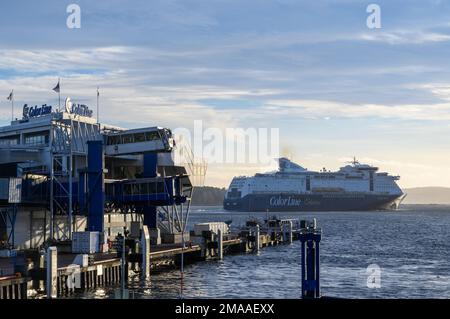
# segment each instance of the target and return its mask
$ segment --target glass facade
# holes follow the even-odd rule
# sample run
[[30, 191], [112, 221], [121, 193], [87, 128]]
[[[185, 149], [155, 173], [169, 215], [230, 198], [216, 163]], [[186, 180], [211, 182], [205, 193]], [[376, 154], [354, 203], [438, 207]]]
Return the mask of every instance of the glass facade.
[[44, 132], [33, 133], [25, 134], [24, 137], [24, 144], [27, 145], [47, 145], [49, 142], [49, 135], [48, 131], [44, 131]]

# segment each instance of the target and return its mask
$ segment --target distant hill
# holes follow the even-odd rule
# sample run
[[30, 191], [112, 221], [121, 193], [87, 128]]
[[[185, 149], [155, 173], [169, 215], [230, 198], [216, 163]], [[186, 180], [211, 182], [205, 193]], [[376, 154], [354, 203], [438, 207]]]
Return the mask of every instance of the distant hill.
[[408, 194], [402, 204], [450, 204], [450, 188], [442, 187], [418, 187], [416, 188], [410, 188], [402, 190]]
[[226, 190], [225, 188], [221, 188], [206, 186], [202, 187], [195, 187], [193, 193], [192, 200], [191, 204], [197, 206], [222, 206], [224, 197]]

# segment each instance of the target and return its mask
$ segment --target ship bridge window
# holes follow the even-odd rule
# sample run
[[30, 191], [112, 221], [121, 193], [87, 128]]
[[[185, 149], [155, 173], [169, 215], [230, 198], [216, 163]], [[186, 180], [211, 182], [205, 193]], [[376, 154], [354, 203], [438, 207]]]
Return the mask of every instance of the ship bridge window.
[[131, 133], [115, 135], [108, 136], [107, 141], [107, 145], [114, 145], [121, 144], [136, 143], [150, 141], [158, 140], [161, 138], [160, 133], [159, 131], [152, 131], [150, 132], [145, 132]]
[[348, 175], [345, 177], [348, 179], [363, 179], [363, 176]]
[[334, 179], [336, 178], [335, 175], [315, 175], [314, 178], [317, 179]]
[[145, 142], [145, 134], [143, 133], [138, 133], [134, 134], [134, 142]]
[[160, 139], [160, 137], [159, 132], [155, 131], [153, 132], [147, 132], [145, 133], [145, 137], [146, 141], [151, 141], [155, 140]]
[[107, 139], [107, 145], [115, 145], [120, 144], [120, 136], [116, 136], [112, 135], [114, 136], [109, 136]]
[[133, 134], [124, 134], [126, 135], [122, 135], [122, 143], [125, 144], [129, 143], [133, 143]]
[[156, 193], [156, 184], [154, 183], [150, 183], [148, 186], [149, 193]]
[[164, 193], [165, 189], [164, 182], [159, 181], [157, 182], [149, 182], [126, 184], [124, 186], [123, 191], [125, 195], [143, 195], [147, 194]]
[[139, 193], [142, 194], [147, 194], [148, 192], [148, 184], [146, 183], [143, 183], [139, 184]]
[[228, 197], [231, 198], [240, 198], [241, 196], [241, 191], [237, 191], [239, 190], [236, 188], [232, 188], [231, 191], [228, 192]]

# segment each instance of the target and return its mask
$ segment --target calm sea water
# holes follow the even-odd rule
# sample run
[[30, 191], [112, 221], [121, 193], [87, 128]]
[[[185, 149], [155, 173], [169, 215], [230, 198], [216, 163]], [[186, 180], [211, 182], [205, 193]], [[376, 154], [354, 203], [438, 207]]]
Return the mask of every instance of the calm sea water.
[[[392, 212], [331, 212], [305, 213], [278, 213], [279, 217], [306, 219], [317, 218], [318, 224], [323, 230], [323, 238], [321, 244], [321, 285], [323, 295], [348, 298], [450, 298], [450, 206], [404, 206], [400, 210]], [[293, 245], [264, 248], [259, 254], [226, 255], [223, 261], [212, 261], [196, 263], [185, 267], [183, 286], [183, 298], [300, 298], [300, 243], [295, 241]], [[130, 297], [139, 298], [180, 298], [180, 272], [176, 270], [152, 276], [149, 282], [134, 281], [130, 285]], [[250, 216], [262, 219], [266, 218], [266, 213], [256, 213], [226, 212], [219, 208], [196, 208], [191, 212], [190, 225], [200, 222], [233, 220], [232, 226], [237, 227], [244, 224]], [[381, 288], [367, 288], [367, 266], [375, 264], [381, 268]], [[98, 289], [78, 296], [82, 298], [114, 298], [114, 289]]]

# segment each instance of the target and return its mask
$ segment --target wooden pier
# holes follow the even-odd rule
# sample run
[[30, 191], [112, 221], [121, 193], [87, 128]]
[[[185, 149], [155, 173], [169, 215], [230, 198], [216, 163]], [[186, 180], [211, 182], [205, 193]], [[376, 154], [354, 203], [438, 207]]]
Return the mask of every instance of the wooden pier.
[[[117, 253], [98, 253], [89, 255], [89, 263], [86, 267], [77, 266], [76, 271], [77, 276], [74, 282], [72, 275], [76, 254], [58, 253], [56, 289], [58, 297], [68, 297], [75, 292], [121, 284], [122, 277], [122, 259], [118, 257]], [[180, 260], [183, 253], [183, 263], [187, 264], [210, 259], [220, 259], [219, 241], [213, 237], [197, 238], [197, 241], [186, 242], [184, 249], [181, 244], [165, 244], [150, 247], [150, 268], [152, 273], [156, 273], [170, 269], [179, 269]], [[33, 260], [29, 266], [30, 271], [23, 275], [17, 274], [0, 277], [0, 299], [28, 299], [29, 292], [36, 291], [41, 295], [45, 294], [44, 283], [47, 277], [43, 262]], [[259, 233], [259, 241], [251, 231], [243, 231], [238, 234], [224, 234], [221, 242], [223, 255], [255, 252], [264, 247], [290, 243], [281, 232], [272, 231], [271, 233], [263, 232]], [[129, 254], [126, 259], [124, 276], [127, 282], [132, 269], [134, 273], [139, 273], [141, 256], [137, 254]], [[299, 239], [298, 232], [293, 230], [292, 235], [293, 240]], [[257, 250], [256, 243], [260, 246]], [[3, 264], [7, 264], [4, 259]]]
[[18, 276], [12, 275], [14, 276], [10, 276], [0, 277], [0, 299], [27, 299], [27, 286], [29, 279]]

